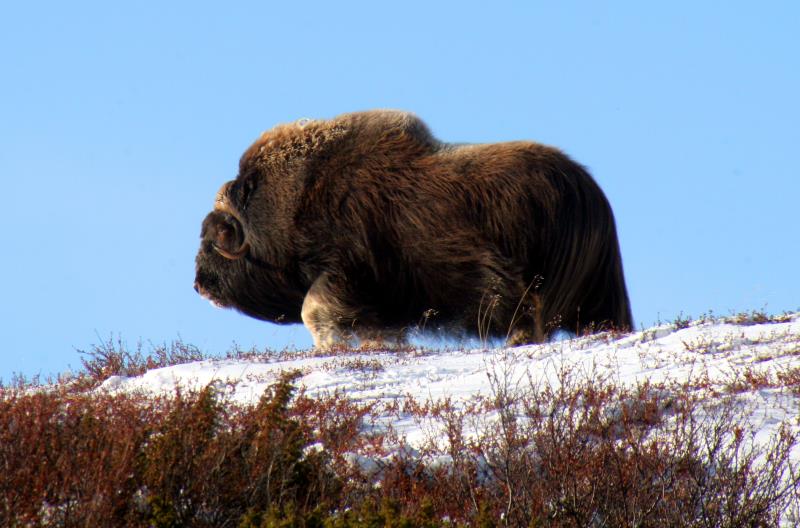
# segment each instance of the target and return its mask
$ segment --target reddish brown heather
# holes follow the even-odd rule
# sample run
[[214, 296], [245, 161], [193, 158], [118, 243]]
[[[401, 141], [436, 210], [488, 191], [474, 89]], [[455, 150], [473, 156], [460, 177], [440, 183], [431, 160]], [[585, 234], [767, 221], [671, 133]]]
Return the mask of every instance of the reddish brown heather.
[[[373, 409], [352, 402], [342, 393], [319, 399], [293, 395], [291, 373], [268, 390], [256, 406], [226, 406], [211, 388], [164, 398], [129, 395], [76, 394], [61, 388], [0, 388], [0, 526], [64, 526], [199, 527], [326, 526], [346, 528], [373, 526], [471, 527], [588, 526], [598, 523], [609, 526], [776, 526], [800, 520], [800, 474], [788, 458], [797, 441], [785, 426], [763, 450], [748, 448], [744, 416], [737, 414], [735, 398], [720, 400], [707, 408], [688, 392], [647, 384], [630, 390], [565, 371], [557, 388], [525, 388], [511, 395], [499, 387], [491, 400], [471, 409], [444, 402], [405, 401], [396, 411], [443, 424], [447, 438], [412, 451], [397, 435], [381, 434], [364, 422]], [[376, 471], [363, 471], [348, 462], [353, 452], [376, 456]], [[485, 404], [498, 413], [499, 420], [478, 421]], [[449, 464], [432, 464], [448, 454]]]

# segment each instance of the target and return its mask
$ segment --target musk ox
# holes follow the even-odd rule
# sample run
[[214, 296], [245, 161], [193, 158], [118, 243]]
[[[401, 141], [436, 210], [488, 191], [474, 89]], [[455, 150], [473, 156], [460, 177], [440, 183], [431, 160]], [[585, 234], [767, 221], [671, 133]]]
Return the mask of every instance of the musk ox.
[[319, 348], [356, 339], [362, 343], [402, 342], [408, 329], [422, 326], [475, 335], [505, 337], [511, 345], [544, 341], [556, 328], [578, 333], [608, 328], [631, 329], [632, 320], [613, 214], [606, 197], [586, 170], [557, 149], [527, 141], [492, 144], [449, 144], [438, 141], [415, 115], [396, 111], [370, 111], [342, 115], [331, 120], [305, 120], [278, 126], [264, 133], [241, 157], [238, 175], [219, 189], [214, 207], [202, 224], [200, 249], [196, 259], [195, 290], [218, 306], [231, 307], [256, 318], [277, 323], [304, 323]]

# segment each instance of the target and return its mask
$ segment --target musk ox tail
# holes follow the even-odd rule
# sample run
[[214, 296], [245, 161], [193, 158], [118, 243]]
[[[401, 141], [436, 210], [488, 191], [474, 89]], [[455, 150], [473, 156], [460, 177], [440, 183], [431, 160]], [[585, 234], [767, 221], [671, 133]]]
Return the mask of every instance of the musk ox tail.
[[547, 334], [558, 327], [580, 335], [588, 331], [609, 330], [630, 331], [634, 326], [623, 271], [622, 261], [613, 213], [603, 192], [584, 168], [573, 163], [561, 183], [564, 187], [562, 195], [563, 203], [555, 219], [561, 226], [551, 231], [560, 235], [557, 240], [551, 240], [541, 288], [541, 320]]

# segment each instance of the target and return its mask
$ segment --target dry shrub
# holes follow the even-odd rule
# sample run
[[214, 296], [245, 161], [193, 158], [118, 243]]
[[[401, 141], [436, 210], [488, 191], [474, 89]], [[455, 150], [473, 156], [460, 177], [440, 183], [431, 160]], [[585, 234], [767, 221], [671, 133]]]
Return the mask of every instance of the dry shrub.
[[197, 348], [179, 341], [151, 347], [150, 352], [145, 352], [142, 344], [138, 343], [135, 350], [130, 350], [120, 338], [115, 342], [111, 338], [93, 346], [89, 351], [78, 351], [84, 356], [81, 360], [85, 375], [97, 385], [101, 383], [111, 376], [138, 376], [152, 369], [203, 360], [207, 357]]
[[787, 367], [778, 371], [776, 376], [779, 382], [783, 387], [787, 387], [795, 396], [800, 396], [800, 366], [795, 367]]
[[778, 314], [770, 314], [764, 309], [754, 310], [741, 312], [734, 314], [728, 318], [732, 323], [745, 326], [769, 323], [783, 323], [791, 320], [792, 314], [788, 313]]
[[[732, 397], [707, 406], [696, 396], [646, 384], [630, 390], [595, 380], [578, 379], [565, 372], [558, 388], [531, 389], [514, 394], [495, 393], [497, 419], [483, 423], [477, 438], [463, 435], [472, 416], [451, 408], [431, 415], [445, 426], [452, 465], [430, 469], [419, 461], [399, 456], [383, 470], [380, 487], [372, 491], [376, 501], [386, 497], [400, 505], [401, 515], [418, 516], [423, 499], [433, 508], [435, 518], [444, 518], [467, 525], [540, 526], [775, 526], [800, 520], [788, 517], [800, 507], [799, 474], [790, 461], [790, 451], [798, 443], [787, 427], [782, 427], [769, 446], [755, 447], [745, 430], [746, 418]], [[431, 449], [429, 457], [440, 452]]]
[[373, 407], [372, 405], [357, 403], [350, 399], [343, 392], [336, 392], [331, 395], [312, 398], [302, 393], [294, 400], [291, 410], [292, 414], [302, 420], [305, 425], [314, 431], [316, 441], [320, 443], [326, 452], [335, 455], [342, 455], [347, 452], [356, 450], [371, 442], [369, 435], [364, 432], [363, 426]]
[[60, 391], [39, 391], [28, 393], [4, 390], [0, 394], [0, 514], [0, 526], [17, 526], [124, 525], [130, 519], [132, 498], [138, 487], [136, 476], [137, 457], [147, 434], [147, 425], [153, 418], [153, 409], [130, 396], [73, 396]]
[[312, 439], [307, 426], [290, 415], [289, 404], [293, 391], [290, 377], [276, 383], [254, 407], [238, 408], [222, 405], [210, 387], [195, 393], [177, 393], [172, 398], [93, 394], [74, 395], [59, 390], [30, 392], [5, 389], [0, 392], [0, 505], [0, 526], [239, 526], [246, 518], [253, 522], [272, 512], [292, 511], [301, 516], [310, 516], [327, 503], [327, 497], [336, 498], [340, 487], [324, 453], [304, 452]]
[[149, 463], [143, 477], [148, 502], [153, 506], [153, 515], [181, 526], [236, 526], [246, 514], [251, 523], [272, 511], [281, 511], [287, 508], [304, 513], [313, 511], [325, 502], [326, 495], [335, 496], [338, 485], [334, 476], [328, 469], [325, 454], [304, 452], [311, 440], [308, 428], [289, 414], [289, 404], [294, 390], [288, 375], [268, 391], [255, 407], [238, 409], [229, 414], [208, 388], [186, 400], [179, 396], [157, 435], [145, 449], [145, 456]]
[[[364, 423], [375, 409], [352, 402], [341, 392], [321, 399], [294, 394], [293, 374], [288, 374], [269, 389], [255, 406], [239, 407], [223, 402], [211, 387], [195, 392], [177, 392], [169, 398], [138, 395], [79, 394], [63, 389], [0, 388], [0, 526], [266, 527], [281, 526], [344, 528], [392, 526], [515, 526], [772, 526], [797, 522], [799, 474], [788, 458], [797, 439], [784, 427], [769, 446], [753, 448], [734, 396], [708, 405], [680, 388], [645, 384], [631, 389], [564, 371], [557, 386], [519, 387], [497, 382], [494, 397], [469, 407], [448, 401], [405, 403], [397, 411], [442, 424], [446, 438], [417, 451]], [[348, 451], [394, 456], [380, 458], [380, 472], [368, 474], [344, 463]]]

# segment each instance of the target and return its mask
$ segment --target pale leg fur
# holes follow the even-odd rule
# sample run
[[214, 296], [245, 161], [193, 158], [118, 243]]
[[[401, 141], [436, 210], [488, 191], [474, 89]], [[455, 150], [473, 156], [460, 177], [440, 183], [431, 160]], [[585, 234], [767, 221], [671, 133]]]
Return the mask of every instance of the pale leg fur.
[[302, 321], [312, 335], [315, 348], [326, 349], [339, 345], [350, 346], [356, 337], [362, 349], [382, 349], [398, 347], [406, 344], [406, 332], [402, 330], [382, 328], [374, 325], [374, 317], [370, 317], [369, 308], [360, 305], [357, 301], [347, 298], [347, 290], [340, 288], [336, 281], [332, 281], [329, 276], [323, 275], [315, 280], [305, 297], [301, 310]]
[[337, 317], [333, 312], [332, 308], [323, 295], [312, 287], [305, 297], [301, 310], [301, 317], [304, 324], [311, 334], [314, 342], [314, 347], [320, 349], [326, 349], [338, 344], [348, 344], [350, 339], [337, 322]]

